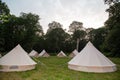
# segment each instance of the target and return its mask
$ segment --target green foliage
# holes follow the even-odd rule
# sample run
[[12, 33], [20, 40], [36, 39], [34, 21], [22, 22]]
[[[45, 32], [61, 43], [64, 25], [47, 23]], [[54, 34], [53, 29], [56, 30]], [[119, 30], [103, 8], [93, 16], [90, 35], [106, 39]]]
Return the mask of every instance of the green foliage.
[[110, 14], [109, 18], [105, 23], [106, 26], [109, 31], [108, 36], [107, 35], [105, 43], [107, 48], [107, 49], [111, 51], [112, 54], [111, 55], [116, 57], [120, 57], [120, 50], [119, 52], [120, 46], [120, 40], [119, 42], [120, 38], [120, 34], [119, 36], [120, 28], [120, 2], [118, 3], [113, 4], [115, 5], [110, 6], [108, 10], [107, 10], [109, 13]]
[[120, 24], [120, 2], [115, 4], [114, 5], [109, 7], [110, 8], [106, 10], [109, 14], [109, 19], [105, 22], [105, 26], [110, 30], [111, 30], [116, 27], [116, 26]]
[[114, 54], [111, 54], [111, 56], [120, 57], [120, 35], [118, 35], [120, 31], [120, 28], [119, 28], [112, 30], [109, 34], [106, 39], [106, 40], [107, 45], [106, 43], [107, 48]]
[[8, 15], [10, 11], [7, 5], [5, 4], [7, 3], [5, 3], [0, 0], [0, 15], [4, 15], [2, 14]]
[[42, 27], [39, 25], [39, 16], [35, 14], [30, 13], [26, 14], [27, 13], [21, 13], [20, 19], [21, 18], [24, 22], [23, 26], [24, 24], [24, 29], [23, 27], [25, 34], [24, 39], [23, 40], [21, 44], [22, 44], [24, 48], [28, 51], [32, 50], [32, 49], [34, 45], [38, 39], [37, 38], [37, 33], [43, 33]]
[[120, 0], [104, 0], [105, 4], [111, 5], [112, 4], [118, 3]]
[[[86, 34], [86, 32], [82, 30], [76, 30], [75, 32], [74, 30], [74, 34], [73, 32], [72, 38], [76, 45], [76, 48], [79, 52], [83, 47], [85, 47], [80, 45], [84, 45], [85, 38]], [[86, 42], [85, 41], [85, 43], [86, 43]]]
[[[51, 30], [50, 32], [47, 33], [46, 35], [47, 50], [49, 50], [50, 52], [59, 52], [60, 50], [64, 50], [64, 45], [66, 40], [67, 40], [67, 38], [69, 38], [69, 35], [67, 33], [65, 33], [65, 31], [62, 28], [56, 28]], [[50, 50], [51, 50], [51, 51]]]
[[44, 48], [46, 51], [46, 46], [47, 46], [45, 38], [45, 36], [41, 36], [40, 38], [39, 36], [37, 41], [33, 47], [33, 49], [40, 53]]
[[19, 17], [17, 17], [13, 15], [9, 16], [9, 18], [7, 22], [5, 22], [3, 26], [4, 26], [3, 31], [3, 36], [5, 41], [4, 48], [7, 52], [8, 51], [10, 50], [18, 44], [21, 44], [25, 50], [30, 51], [38, 39], [38, 37], [40, 33], [43, 34], [42, 27], [40, 26], [38, 20], [39, 22], [39, 18], [38, 15], [36, 15], [31, 13], [25, 14], [27, 13], [21, 13], [21, 16]]
[[[86, 33], [84, 30], [85, 30], [83, 27], [83, 23], [82, 22], [74, 21], [70, 24], [69, 28], [69, 32], [73, 33], [72, 34], [72, 39], [75, 45], [76, 45], [76, 49], [78, 50], [82, 50], [81, 49], [79, 44], [80, 40], [81, 40], [85, 39]], [[74, 49], [75, 49], [75, 48], [74, 47]], [[80, 49], [79, 49], [79, 48], [80, 48]]]
[[49, 27], [47, 31], [48, 34], [52, 29], [58, 28], [62, 28], [62, 26], [59, 22], [53, 21], [53, 22], [48, 24], [48, 28]]
[[4, 23], [7, 22], [7, 21], [9, 17], [9, 12], [10, 12], [8, 7], [5, 3], [0, 0], [0, 53], [2, 51], [3, 53], [4, 49], [5, 48], [3, 48], [5, 44], [4, 33], [3, 34], [4, 30]]
[[[6, 51], [11, 50], [15, 45], [14, 44], [17, 41], [15, 40], [18, 35], [17, 34], [19, 32], [20, 34], [22, 28], [20, 29], [20, 27], [17, 27], [17, 24], [19, 23], [18, 18], [13, 15], [12, 15], [9, 17], [8, 21], [4, 23], [4, 30], [3, 33], [4, 33], [5, 44], [4, 47]], [[19, 37], [22, 37], [19, 35]], [[18, 30], [20, 30], [18, 31]], [[19, 28], [19, 29], [18, 28]]]
[[80, 40], [79, 45], [79, 47], [78, 52], [79, 52], [84, 48], [88, 41], [84, 39], [82, 40]]
[[107, 37], [107, 31], [105, 27], [101, 27], [101, 28], [91, 30], [88, 34], [89, 36], [89, 40], [93, 43], [96, 48], [100, 49], [100, 47], [103, 43], [105, 40], [106, 35]]
[[77, 30], [73, 33], [73, 37], [75, 40], [80, 39], [80, 40], [85, 39], [86, 33], [85, 31], [81, 30]]
[[78, 30], [82, 30], [83, 26], [83, 23], [82, 22], [74, 21], [70, 24], [69, 28], [69, 32], [73, 32], [72, 33]]

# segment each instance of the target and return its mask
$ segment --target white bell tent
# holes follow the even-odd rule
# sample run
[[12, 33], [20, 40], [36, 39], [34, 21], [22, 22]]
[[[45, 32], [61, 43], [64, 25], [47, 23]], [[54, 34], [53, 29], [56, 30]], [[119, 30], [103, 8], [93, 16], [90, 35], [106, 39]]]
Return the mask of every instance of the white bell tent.
[[84, 47], [82, 51], [71, 60], [68, 62], [68, 68], [71, 69], [79, 71], [90, 72], [96, 72], [100, 73], [109, 72], [113, 72], [117, 70], [116, 67], [116, 65], [112, 62], [99, 51], [95, 48], [91, 42], [88, 42], [86, 46]]
[[44, 50], [37, 56], [42, 57], [49, 57], [50, 55]]
[[62, 51], [61, 51], [56, 55], [59, 57], [66, 57], [66, 54]]
[[33, 57], [37, 57], [39, 55], [37, 51], [33, 50], [29, 53], [29, 56]]
[[73, 57], [77, 55], [79, 53], [76, 49], [73, 51], [72, 52], [69, 56], [69, 57]]
[[0, 71], [6, 72], [17, 71], [23, 71], [30, 70], [35, 68], [36, 62], [33, 61], [29, 56], [27, 52], [25, 52], [23, 48], [18, 44], [15, 48], [13, 48], [10, 52], [3, 56], [0, 60]]

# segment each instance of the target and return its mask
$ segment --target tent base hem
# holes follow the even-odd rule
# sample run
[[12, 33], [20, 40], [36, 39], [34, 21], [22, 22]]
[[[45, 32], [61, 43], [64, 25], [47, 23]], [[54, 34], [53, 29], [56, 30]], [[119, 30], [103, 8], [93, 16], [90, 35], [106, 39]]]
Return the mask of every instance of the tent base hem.
[[3, 72], [8, 72], [21, 71], [25, 71], [35, 69], [35, 65], [26, 65], [18, 66], [20, 65], [16, 66], [17, 65], [13, 66], [1, 65], [0, 68], [1, 66], [0, 71]]
[[68, 68], [70, 69], [78, 71], [89, 72], [102, 73], [113, 72], [117, 70], [116, 67], [117, 66], [105, 66], [101, 67], [93, 66], [91, 67], [87, 66], [83, 66], [71, 65], [69, 63]]

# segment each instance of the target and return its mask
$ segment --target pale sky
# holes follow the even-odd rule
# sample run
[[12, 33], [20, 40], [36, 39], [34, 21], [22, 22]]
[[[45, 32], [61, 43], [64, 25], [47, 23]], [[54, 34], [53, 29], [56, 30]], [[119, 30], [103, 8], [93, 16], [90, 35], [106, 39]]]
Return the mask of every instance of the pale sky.
[[62, 24], [64, 29], [68, 29], [70, 24], [73, 22], [71, 21], [77, 21], [82, 22], [84, 27], [87, 28], [91, 27], [96, 28], [98, 28], [104, 25], [104, 23], [107, 19], [109, 14], [104, 11], [108, 8], [108, 6], [104, 4], [104, 0], [1, 0], [7, 4], [10, 10], [11, 14], [13, 14], [17, 16], [19, 16], [21, 12], [29, 13], [29, 12], [37, 14], [41, 18], [40, 23], [42, 26], [45, 33], [48, 28], [48, 24], [52, 22], [52, 21], [56, 21]]

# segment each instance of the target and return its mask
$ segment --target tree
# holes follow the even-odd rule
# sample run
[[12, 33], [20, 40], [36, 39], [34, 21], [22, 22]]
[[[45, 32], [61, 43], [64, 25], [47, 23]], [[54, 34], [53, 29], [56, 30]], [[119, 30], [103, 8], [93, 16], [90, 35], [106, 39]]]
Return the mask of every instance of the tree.
[[10, 11], [8, 7], [5, 3], [0, 0], [0, 15], [4, 14], [8, 15]]
[[0, 0], [0, 51], [4, 51], [4, 48], [3, 47], [5, 43], [4, 34], [3, 35], [4, 29], [4, 23], [8, 20], [10, 13], [9, 14], [10, 11], [8, 7], [5, 3]]
[[[109, 54], [109, 56], [118, 57], [120, 57], [120, 41], [119, 43], [120, 39], [120, 35], [118, 35], [120, 31], [120, 28], [118, 28], [111, 30], [111, 31], [107, 37], [106, 38], [106, 42], [105, 40], [106, 44], [105, 42], [106, 45], [105, 45], [110, 52], [111, 50], [111, 54]], [[118, 27], [120, 27], [119, 25]]]
[[63, 29], [61, 28], [56, 28], [52, 30], [46, 34], [46, 42], [48, 47], [47, 48], [50, 52], [54, 52], [55, 53], [61, 51], [59, 50], [63, 50], [65, 41], [67, 36], [65, 35], [67, 35]]
[[77, 42], [76, 45], [77, 43], [76, 47], [77, 51], [79, 48], [80, 40], [81, 42], [84, 38], [85, 40], [86, 32], [82, 30], [76, 30], [73, 34], [73, 39]]
[[47, 47], [46, 49], [47, 45], [45, 40], [45, 36], [43, 35], [41, 36], [39, 36], [38, 39], [33, 47], [33, 49], [40, 53], [44, 48], [46, 51]]
[[110, 4], [118, 3], [120, 1], [118, 0], [104, 0], [105, 4], [112, 5]]
[[120, 18], [120, 2], [115, 4], [114, 5], [109, 7], [110, 8], [106, 10], [109, 14], [109, 19], [105, 22], [105, 26], [109, 29], [107, 30], [111, 30], [116, 27], [115, 26], [115, 25], [119, 25], [120, 20], [119, 22]]
[[105, 41], [106, 47], [109, 48], [107, 49], [111, 51], [111, 55], [116, 57], [120, 57], [120, 53], [119, 48], [120, 50], [120, 44], [119, 39], [120, 41], [120, 35], [118, 35], [120, 31], [120, 2], [116, 3], [113, 4], [115, 5], [110, 6], [108, 10], [107, 8], [107, 12], [109, 13], [109, 17], [107, 21], [106, 20], [105, 25], [109, 32], [108, 31], [108, 36], [107, 36]]
[[48, 24], [48, 28], [49, 27], [47, 32], [49, 32], [53, 29], [58, 28], [62, 28], [62, 26], [59, 22], [53, 21], [53, 22]]
[[67, 51], [66, 50], [68, 49], [65, 49], [67, 44], [65, 43], [69, 40], [70, 36], [70, 35], [65, 32], [62, 28], [62, 25], [60, 23], [53, 21], [53, 22], [48, 24], [49, 27], [46, 34], [44, 39], [45, 41], [45, 45], [47, 45], [45, 49], [49, 50], [48, 51], [53, 53], [52, 55], [56, 55], [54, 53], [58, 52], [61, 50]]
[[26, 14], [27, 13], [21, 13], [20, 18], [24, 21], [24, 25], [23, 23], [24, 27], [25, 35], [23, 40], [22, 43], [23, 47], [28, 51], [30, 51], [33, 47], [37, 40], [37, 36], [39, 36], [38, 33], [43, 33], [42, 27], [39, 25], [39, 16], [35, 14], [30, 13]]
[[76, 38], [73, 40], [76, 40], [76, 49], [78, 50], [80, 40], [84, 39], [82, 38], [85, 37], [85, 30], [84, 32], [85, 29], [83, 27], [83, 23], [82, 22], [74, 21], [70, 24], [69, 28], [69, 32], [72, 32], [73, 36], [73, 38]]
[[10, 50], [18, 44], [21, 44], [25, 50], [29, 52], [31, 50], [38, 39], [39, 36], [41, 36], [37, 33], [42, 33], [43, 31], [42, 32], [42, 27], [40, 26], [38, 20], [39, 22], [39, 18], [38, 15], [36, 15], [31, 13], [25, 14], [27, 13], [21, 13], [21, 16], [19, 17], [17, 17], [13, 15], [11, 15], [7, 22], [6, 21], [4, 25], [4, 29], [3, 33], [4, 31], [5, 46], [4, 46], [6, 51], [9, 51]]
[[77, 30], [83, 30], [83, 23], [82, 22], [74, 21], [70, 24], [69, 28], [69, 32], [73, 32], [72, 33], [76, 31]]
[[[13, 36], [17, 33], [15, 32], [19, 32], [20, 31], [16, 31], [16, 27], [17, 29], [16, 25], [19, 24], [17, 22], [18, 18], [13, 15], [11, 15], [8, 20], [8, 21], [4, 23], [4, 28], [3, 32], [5, 43], [4, 47], [6, 51], [8, 51], [12, 49], [15, 45], [14, 46], [15, 40], [15, 36]], [[18, 36], [19, 35], [17, 35], [17, 36]], [[20, 35], [19, 36], [20, 38]]]
[[8, 7], [5, 3], [0, 0], [0, 23], [2, 24], [7, 20], [9, 15], [10, 15], [10, 11]]
[[107, 37], [107, 31], [105, 27], [103, 27], [96, 29], [92, 29], [88, 34], [89, 38], [89, 42], [90, 41], [94, 44], [97, 49], [100, 49], [100, 47], [103, 43], [105, 40], [106, 35]]
[[88, 41], [92, 41], [94, 34], [93, 36], [92, 31], [95, 29], [93, 28], [88, 28], [84, 31], [86, 31], [86, 40]]

